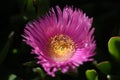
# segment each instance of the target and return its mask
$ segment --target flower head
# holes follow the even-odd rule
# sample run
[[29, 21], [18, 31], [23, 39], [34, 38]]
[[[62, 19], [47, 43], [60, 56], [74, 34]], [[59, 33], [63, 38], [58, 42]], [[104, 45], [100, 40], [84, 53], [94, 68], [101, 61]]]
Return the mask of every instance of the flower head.
[[73, 70], [77, 67], [85, 62], [93, 60], [91, 57], [94, 55], [95, 46], [94, 35], [93, 37], [94, 28], [91, 28], [92, 20], [92, 18], [88, 18], [82, 11], [77, 9], [73, 10], [73, 8], [69, 7], [65, 7], [63, 10], [63, 11], [57, 6], [56, 5], [56, 10], [57, 12], [52, 8], [50, 12], [45, 17], [34, 20], [34, 21], [27, 24], [24, 30], [24, 41], [33, 48], [32, 53], [36, 54], [38, 59], [38, 64], [42, 65], [42, 66], [47, 73], [48, 74], [52, 76], [55, 76], [55, 72], [58, 70], [60, 70], [64, 73], [71, 69]]

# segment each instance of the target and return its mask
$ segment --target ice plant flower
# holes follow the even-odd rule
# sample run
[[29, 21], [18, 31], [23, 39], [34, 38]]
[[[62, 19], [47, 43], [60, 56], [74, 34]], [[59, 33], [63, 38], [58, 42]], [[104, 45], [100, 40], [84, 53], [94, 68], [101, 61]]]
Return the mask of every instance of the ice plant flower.
[[32, 51], [32, 53], [36, 54], [38, 59], [38, 64], [42, 65], [42, 66], [47, 73], [48, 75], [55, 76], [55, 72], [59, 70], [60, 70], [64, 73], [70, 70], [73, 70], [84, 62], [91, 61], [93, 60], [92, 56], [94, 56], [95, 44], [93, 33], [94, 33], [94, 28], [91, 27], [92, 23], [92, 18], [88, 18], [88, 16], [80, 10], [78, 9], [74, 9], [71, 7], [66, 7], [62, 10], [58, 7], [60, 6], [56, 6], [56, 11], [52, 8], [49, 13], [45, 17], [41, 18], [38, 19], [28, 23], [25, 28], [23, 38], [24, 36], [24, 41], [33, 48]]

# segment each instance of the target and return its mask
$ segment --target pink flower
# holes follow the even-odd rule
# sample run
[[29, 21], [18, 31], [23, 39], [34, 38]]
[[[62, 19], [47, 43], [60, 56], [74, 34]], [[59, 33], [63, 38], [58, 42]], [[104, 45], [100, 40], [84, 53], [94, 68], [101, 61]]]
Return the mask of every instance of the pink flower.
[[62, 12], [61, 10], [57, 5], [56, 7], [56, 11], [52, 8], [49, 13], [45, 17], [34, 20], [34, 21], [27, 24], [24, 30], [24, 36], [23, 34], [24, 40], [25, 42], [33, 48], [32, 53], [36, 54], [38, 59], [38, 64], [42, 65], [42, 66], [47, 73], [48, 74], [54, 77], [56, 71], [60, 70], [64, 73], [70, 70], [74, 70], [78, 66], [83, 64], [83, 62], [91, 61], [94, 59], [91, 57], [95, 55], [94, 51], [96, 47], [93, 34], [94, 30], [94, 28], [91, 28], [92, 22], [92, 18], [88, 18], [82, 11], [77, 9], [73, 10], [73, 8], [69, 7], [65, 7]]

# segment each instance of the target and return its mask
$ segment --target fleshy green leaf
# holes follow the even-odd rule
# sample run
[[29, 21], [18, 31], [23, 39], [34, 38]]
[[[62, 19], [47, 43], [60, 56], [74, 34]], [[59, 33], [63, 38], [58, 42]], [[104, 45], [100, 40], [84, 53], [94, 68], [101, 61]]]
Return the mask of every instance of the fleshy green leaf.
[[4, 47], [0, 53], [0, 64], [3, 62], [6, 57], [10, 47], [13, 41], [14, 32], [11, 32], [9, 36], [8, 35], [8, 39]]
[[42, 77], [43, 79], [45, 77], [45, 73], [44, 72], [40, 67], [35, 67], [37, 68], [33, 68], [33, 72], [38, 73], [38, 75]]
[[97, 63], [97, 68], [102, 72], [105, 74], [110, 74], [111, 69], [111, 65], [109, 61], [104, 61], [102, 62], [98, 64]]
[[120, 37], [114, 37], [110, 38], [110, 39], [108, 43], [108, 48], [111, 55], [118, 61], [120, 61]]
[[86, 76], [88, 80], [98, 80], [97, 72], [93, 69], [89, 70], [86, 71]]
[[15, 74], [11, 74], [10, 76], [9, 74], [8, 80], [16, 80], [17, 76]]

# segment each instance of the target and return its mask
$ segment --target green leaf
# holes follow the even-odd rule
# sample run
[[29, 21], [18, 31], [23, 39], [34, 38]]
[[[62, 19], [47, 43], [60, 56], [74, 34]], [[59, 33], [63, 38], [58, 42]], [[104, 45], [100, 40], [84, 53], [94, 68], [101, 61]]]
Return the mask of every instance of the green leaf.
[[34, 61], [30, 61], [23, 64], [25, 66], [32, 67], [36, 66], [36, 62]]
[[44, 13], [45, 15], [47, 11], [48, 12], [50, 5], [48, 0], [17, 0], [20, 10], [20, 15], [21, 13], [22, 17], [25, 21], [39, 17], [44, 15]]
[[43, 78], [46, 76], [44, 72], [40, 67], [35, 67], [37, 68], [33, 68], [33, 72], [37, 73], [37, 74]]
[[4, 47], [0, 53], [0, 64], [4, 61], [8, 53], [10, 47], [13, 41], [14, 32], [11, 32], [9, 36], [8, 35], [8, 39]]
[[110, 53], [116, 60], [116, 61], [120, 61], [120, 37], [114, 37], [110, 38], [110, 39], [108, 43], [108, 49]]
[[35, 9], [33, 2], [33, 0], [24, 0], [26, 1], [25, 4], [25, 12], [26, 16], [30, 17], [31, 18], [35, 17], [36, 16]]
[[8, 80], [16, 80], [17, 76], [15, 74], [11, 74], [10, 76], [9, 74]]
[[104, 61], [102, 62], [98, 64], [97, 63], [97, 68], [102, 72], [105, 74], [110, 74], [111, 70], [111, 65], [109, 61]]
[[93, 69], [89, 70], [86, 71], [86, 76], [88, 80], [98, 80], [97, 72]]

